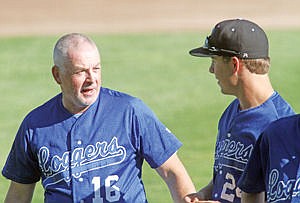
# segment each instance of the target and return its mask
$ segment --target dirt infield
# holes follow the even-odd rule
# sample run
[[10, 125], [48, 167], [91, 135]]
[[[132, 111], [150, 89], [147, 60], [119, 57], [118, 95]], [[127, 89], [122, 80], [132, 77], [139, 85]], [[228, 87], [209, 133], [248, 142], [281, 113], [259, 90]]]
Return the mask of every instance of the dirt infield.
[[68, 32], [108, 33], [131, 32], [181, 31], [192, 31], [196, 30], [209, 29], [217, 22], [226, 18], [235, 18], [239, 17], [249, 19], [254, 21], [266, 28], [300, 28], [300, 14], [299, 10], [300, 0], [253, 0], [249, 1], [237, 0], [155, 0], [152, 1], [148, 0], [54, 0], [50, 1], [42, 0], [9, 1], [5, 0], [0, 0], [0, 35], [4, 36], [21, 35], [41, 35], [58, 34]]

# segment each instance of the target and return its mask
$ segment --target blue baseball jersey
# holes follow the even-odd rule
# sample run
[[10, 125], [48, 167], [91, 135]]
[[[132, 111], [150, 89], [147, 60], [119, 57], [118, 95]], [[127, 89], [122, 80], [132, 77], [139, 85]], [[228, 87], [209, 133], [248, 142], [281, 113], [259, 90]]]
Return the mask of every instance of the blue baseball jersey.
[[269, 126], [256, 143], [253, 153], [238, 184], [243, 191], [250, 193], [258, 193], [266, 190], [267, 203], [284, 203], [288, 202], [293, 203], [300, 203], [300, 115], [296, 115], [285, 118], [283, 118], [269, 125]]
[[292, 115], [294, 113], [290, 105], [276, 92], [269, 98], [269, 99], [259, 106], [245, 110], [239, 111], [239, 101], [236, 99], [230, 104], [221, 116], [218, 126], [218, 133], [216, 142], [213, 180], [214, 188], [213, 186], [212, 196], [214, 200], [217, 200], [223, 203], [232, 202], [237, 203], [241, 202], [241, 191], [237, 186], [238, 181], [245, 167], [254, 147], [254, 145], [259, 136], [268, 125], [273, 121], [285, 116]]
[[147, 202], [141, 175], [142, 164], [145, 159], [153, 169], [160, 166], [179, 149], [182, 144], [158, 119], [152, 111], [140, 100], [129, 95], [102, 87], [97, 101], [93, 103], [87, 111], [80, 115], [72, 115], [62, 106], [62, 94], [58, 95], [39, 107], [30, 112], [23, 121], [19, 129], [2, 173], [7, 178], [16, 182], [26, 184], [35, 183], [41, 179], [45, 191], [44, 198], [45, 203], [69, 202], [80, 203], [121, 202], [131, 203], [136, 202], [140, 203]]

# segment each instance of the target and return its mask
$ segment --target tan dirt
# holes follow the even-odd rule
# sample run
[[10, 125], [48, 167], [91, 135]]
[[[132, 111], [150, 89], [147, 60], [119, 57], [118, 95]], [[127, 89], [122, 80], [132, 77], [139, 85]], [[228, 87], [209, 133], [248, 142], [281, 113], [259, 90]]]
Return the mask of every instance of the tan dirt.
[[244, 18], [254, 21], [265, 28], [300, 28], [300, 14], [299, 10], [300, 4], [300, 0], [250, 0], [246, 1], [242, 0], [193, 0], [26, 0], [22, 1], [12, 0], [0, 0], [0, 36], [29, 35], [43, 35], [60, 34], [68, 32], [97, 33], [124, 33], [147, 32], [164, 32], [187, 31], [210, 30], [212, 26], [223, 19], [232, 18]]

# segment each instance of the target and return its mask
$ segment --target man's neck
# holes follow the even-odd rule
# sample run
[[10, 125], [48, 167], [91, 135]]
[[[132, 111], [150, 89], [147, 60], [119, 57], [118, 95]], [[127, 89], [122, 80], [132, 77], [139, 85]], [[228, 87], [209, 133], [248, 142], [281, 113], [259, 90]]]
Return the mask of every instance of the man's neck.
[[240, 94], [236, 97], [239, 99], [240, 103], [240, 109], [243, 110], [256, 107], [262, 104], [270, 98], [274, 92], [274, 90], [267, 75], [257, 75], [256, 78], [245, 82], [248, 82], [241, 85], [241, 87]]

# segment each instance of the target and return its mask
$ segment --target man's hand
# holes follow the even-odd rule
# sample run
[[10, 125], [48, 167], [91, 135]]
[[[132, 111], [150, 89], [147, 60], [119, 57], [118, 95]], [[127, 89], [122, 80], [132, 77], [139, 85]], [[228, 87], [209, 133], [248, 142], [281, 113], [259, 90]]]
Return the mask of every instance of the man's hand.
[[220, 203], [219, 201], [205, 200], [204, 199], [204, 198], [201, 192], [197, 192], [199, 193], [194, 193], [187, 195], [184, 199], [185, 202], [188, 203]]

